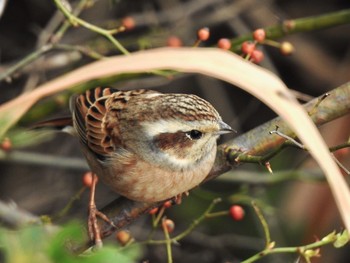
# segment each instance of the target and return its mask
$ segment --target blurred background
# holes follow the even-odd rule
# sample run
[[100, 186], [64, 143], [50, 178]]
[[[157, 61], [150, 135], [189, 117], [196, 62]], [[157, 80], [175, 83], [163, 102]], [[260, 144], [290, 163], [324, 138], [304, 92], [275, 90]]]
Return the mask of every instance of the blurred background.
[[[218, 205], [217, 210], [226, 210], [233, 204], [241, 204], [247, 213], [242, 221], [235, 221], [228, 216], [206, 220], [181, 242], [181, 246], [173, 246], [174, 262], [238, 262], [256, 253], [264, 247], [264, 235], [260, 224], [250, 204], [251, 199], [255, 199], [265, 215], [271, 231], [272, 238], [280, 246], [297, 246], [312, 242], [334, 230], [341, 231], [342, 225], [333, 198], [326, 182], [309, 156], [300, 150], [286, 149], [270, 162], [277, 177], [289, 172], [285, 180], [270, 180], [255, 182], [254, 178], [262, 179], [270, 176], [264, 167], [255, 164], [243, 165], [224, 176], [208, 183], [193, 191], [180, 205], [168, 209], [165, 214], [176, 223], [175, 233], [180, 233], [207, 208], [212, 199], [220, 196], [224, 201]], [[302, 0], [289, 1], [267, 0], [152, 0], [142, 1], [108, 0], [91, 1], [92, 6], [81, 12], [82, 19], [104, 28], [114, 28], [121, 25], [126, 17], [132, 18], [135, 27], [117, 35], [117, 39], [130, 51], [167, 46], [175, 38], [185, 46], [191, 46], [196, 42], [198, 30], [203, 27], [210, 28], [210, 39], [199, 46], [206, 47], [215, 46], [220, 38], [232, 38], [291, 19], [323, 14], [349, 8], [350, 2], [345, 0], [330, 1]], [[20, 150], [33, 158], [52, 157], [39, 166], [28, 160], [0, 160], [0, 201], [14, 201], [18, 206], [38, 215], [56, 215], [82, 187], [82, 176], [88, 169], [81, 154], [77, 140], [60, 132], [49, 140]], [[260, 65], [274, 72], [292, 89], [311, 97], [318, 96], [350, 80], [350, 24], [317, 31], [294, 34], [277, 40], [292, 42], [296, 52], [289, 56], [283, 56], [277, 48], [262, 46], [265, 57]], [[119, 89], [146, 88], [169, 92], [194, 93], [210, 101], [222, 115], [223, 119], [241, 134], [275, 117], [274, 113], [247, 93], [218, 80], [194, 74], [180, 74], [171, 79], [155, 76], [129, 78], [110, 84]], [[20, 1], [8, 1], [0, 19], [0, 73], [50, 41], [63, 20], [52, 1], [24, 0]], [[74, 50], [61, 48], [49, 52], [1, 84], [0, 104], [47, 81], [92, 61], [92, 58]], [[106, 56], [121, 54], [104, 38], [84, 28], [68, 28], [59, 43], [63, 45], [80, 46]], [[322, 126], [321, 131], [329, 146], [333, 146], [348, 141], [350, 126], [349, 115]], [[349, 262], [350, 255], [348, 247], [338, 249], [328, 246], [321, 249], [322, 256], [312, 262]], [[77, 218], [86, 220], [88, 194], [87, 190], [60, 222], [64, 222]], [[150, 246], [143, 249], [139, 259], [151, 262], [164, 262], [166, 258], [165, 246]], [[137, 240], [145, 239], [151, 228], [150, 217], [146, 215], [129, 227], [132, 234]], [[102, 207], [118, 196], [100, 183], [97, 190], [97, 206]], [[59, 106], [51, 114], [41, 113], [46, 119], [70, 114], [66, 102], [58, 97], [53, 101]], [[278, 254], [266, 258], [260, 262], [296, 262], [298, 256], [294, 254]], [[346, 167], [350, 168], [350, 155], [345, 150], [337, 156]], [[305, 170], [319, 175], [312, 179], [304, 174]], [[22, 127], [33, 123], [22, 120]], [[220, 142], [230, 139], [233, 135], [227, 135]], [[74, 165], [66, 164], [68, 158]], [[70, 1], [73, 6], [78, 2]]]

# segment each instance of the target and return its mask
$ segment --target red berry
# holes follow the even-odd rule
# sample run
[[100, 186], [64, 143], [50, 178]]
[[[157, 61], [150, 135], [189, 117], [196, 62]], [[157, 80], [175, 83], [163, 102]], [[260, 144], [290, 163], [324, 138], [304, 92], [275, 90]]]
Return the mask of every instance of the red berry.
[[256, 40], [258, 42], [262, 42], [264, 41], [266, 37], [266, 33], [264, 29], [258, 29], [253, 32], [253, 36], [254, 40]]
[[126, 17], [122, 19], [122, 24], [125, 28], [127, 30], [132, 30], [135, 26], [135, 22], [134, 18], [133, 18], [129, 16]]
[[232, 220], [238, 221], [242, 220], [244, 218], [245, 212], [241, 206], [237, 205], [234, 205], [230, 207], [230, 212], [229, 210], [231, 217], [234, 219]]
[[[86, 172], [83, 176], [82, 181], [83, 181], [83, 185], [90, 188], [92, 185], [93, 177], [93, 173], [90, 171]], [[96, 176], [96, 181], [97, 183], [98, 179]]]
[[166, 201], [165, 203], [164, 201], [163, 207], [168, 208], [172, 206], [172, 202], [170, 201]]
[[120, 230], [122, 231], [117, 232], [115, 236], [118, 241], [121, 245], [125, 245], [131, 240], [131, 236], [129, 232], [124, 230]]
[[12, 145], [11, 140], [7, 137], [5, 137], [1, 143], [0, 147], [1, 147], [2, 150], [6, 151], [10, 151], [12, 149]]
[[218, 47], [225, 50], [229, 50], [231, 47], [231, 43], [229, 39], [225, 38], [221, 38], [220, 40], [219, 38], [218, 44], [217, 42]]
[[163, 229], [165, 229], [168, 233], [172, 233], [174, 230], [175, 226], [174, 222], [170, 219], [164, 219], [162, 222]]
[[175, 36], [170, 36], [167, 40], [167, 46], [172, 47], [180, 47], [182, 46], [182, 42], [181, 39]]
[[251, 54], [251, 61], [255, 63], [259, 63], [264, 59], [264, 55], [262, 51], [258, 50], [254, 50]]
[[252, 54], [252, 53], [255, 49], [256, 46], [255, 43], [254, 43], [250, 41], [246, 41], [242, 43], [241, 49], [244, 54], [250, 54], [248, 55]]
[[154, 207], [156, 208], [151, 209], [148, 213], [152, 215], [157, 213], [159, 209], [157, 208], [159, 207]]
[[210, 32], [209, 28], [205, 27], [200, 29], [197, 31], [197, 36], [199, 40], [204, 41], [208, 40], [209, 36], [210, 36]]

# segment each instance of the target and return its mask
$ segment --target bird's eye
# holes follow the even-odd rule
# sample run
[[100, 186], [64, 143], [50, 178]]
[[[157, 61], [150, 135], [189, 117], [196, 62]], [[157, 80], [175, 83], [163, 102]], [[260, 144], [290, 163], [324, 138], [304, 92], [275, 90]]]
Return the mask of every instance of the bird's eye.
[[201, 134], [203, 133], [197, 130], [192, 130], [186, 133], [186, 135], [192, 140], [197, 140], [201, 138], [203, 134]]

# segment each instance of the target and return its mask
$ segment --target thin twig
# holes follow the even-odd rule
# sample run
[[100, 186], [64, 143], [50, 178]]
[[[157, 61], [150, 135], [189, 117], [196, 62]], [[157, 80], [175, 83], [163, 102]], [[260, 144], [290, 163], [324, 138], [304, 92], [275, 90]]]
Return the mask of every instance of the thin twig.
[[[331, 244], [337, 241], [344, 233], [345, 232], [337, 234], [333, 232], [328, 235], [320, 240], [304, 246], [292, 247], [285, 247], [267, 248], [262, 251], [261, 251], [249, 258], [241, 262], [242, 263], [251, 263], [257, 261], [262, 258], [266, 256], [271, 254], [284, 253], [297, 253], [302, 255], [307, 258], [307, 253], [308, 251], [319, 248], [326, 245]], [[316, 251], [314, 256], [318, 255]], [[311, 256], [308, 257], [309, 259]]]
[[82, 46], [75, 45], [75, 46], [63, 44], [48, 44], [33, 52], [19, 61], [19, 62], [10, 67], [2, 73], [0, 75], [0, 81], [5, 80], [3, 79], [9, 80], [14, 73], [20, 70], [39, 59], [45, 54], [51, 51], [56, 49], [58, 50], [62, 50], [77, 51], [93, 59], [97, 60], [105, 58], [105, 57], [97, 52], [94, 51]]
[[12, 66], [0, 74], [0, 81], [2, 81], [4, 79], [8, 78], [15, 72], [27, 65], [31, 63], [40, 57], [47, 52], [52, 49], [53, 45], [52, 44], [48, 44], [41, 47], [41, 48], [28, 55], [17, 63]]
[[265, 241], [265, 249], [267, 249], [271, 248], [271, 240], [269, 228], [266, 220], [258, 206], [256, 205], [255, 201], [252, 201], [251, 203], [255, 211], [256, 215], [257, 215], [262, 226], [264, 231]]
[[[38, 40], [36, 46], [36, 50], [43, 46], [50, 43], [57, 45], [60, 41], [63, 36], [70, 27], [71, 25], [65, 18], [59, 10], [58, 9], [50, 20], [46, 27], [43, 29], [41, 34], [39, 35]], [[24, 87], [23, 92], [31, 90], [38, 84], [39, 80], [39, 76], [38, 72], [33, 72], [28, 78]], [[77, 16], [87, 7], [87, 3], [90, 3], [90, 7], [93, 0], [80, 0], [72, 12], [73, 14]], [[41, 61], [39, 57], [39, 62], [38, 60], [34, 67], [38, 70], [41, 69]], [[62, 23], [63, 19], [65, 21]], [[59, 27], [60, 23], [62, 25]], [[57, 31], [54, 33], [55, 29]]]
[[165, 222], [166, 218], [164, 217], [162, 220], [162, 226], [165, 238], [166, 243], [166, 249], [167, 253], [168, 263], [172, 263], [173, 262], [172, 255], [172, 251], [171, 244], [172, 242], [168, 231], [166, 226], [164, 222]]
[[74, 203], [75, 202], [80, 199], [82, 194], [84, 193], [87, 188], [87, 187], [84, 186], [72, 197], [62, 210], [57, 213], [56, 215], [52, 216], [52, 220], [57, 220], [61, 218], [67, 214], [72, 207]]
[[[278, 126], [276, 126], [276, 130], [274, 131], [270, 131], [270, 134], [275, 133], [280, 136], [286, 139], [287, 140], [285, 143], [291, 142], [289, 144], [295, 145], [300, 148], [304, 150], [307, 150], [305, 146], [295, 140], [289, 136], [286, 135], [278, 131]], [[335, 154], [331, 154], [334, 160], [337, 164], [346, 174], [350, 175], [350, 173], [348, 169], [333, 155]], [[348, 143], [346, 143], [341, 145], [343, 148], [348, 147], [349, 147]], [[340, 149], [339, 146], [337, 146], [333, 149]], [[328, 95], [323, 97], [325, 98], [329, 95], [325, 94]], [[321, 102], [323, 99], [319, 101]], [[331, 152], [331, 149], [330, 150]]]
[[75, 45], [60, 44], [56, 44], [54, 47], [55, 49], [59, 49], [73, 51], [77, 51], [93, 59], [97, 60], [106, 58], [106, 57], [99, 53], [93, 50], [83, 46]]
[[[57, 43], [61, 40], [65, 33], [72, 25], [68, 20], [65, 20], [63, 24], [61, 26], [56, 32], [51, 39], [52, 44], [53, 43]], [[77, 5], [72, 12], [73, 15], [75, 16], [79, 16], [79, 15], [86, 7], [88, 2], [89, 4], [90, 2], [89, 6], [92, 6], [91, 3], [93, 1], [89, 0], [81, 0]]]
[[305, 150], [306, 149], [305, 146], [298, 142], [296, 140], [289, 136], [277, 130], [280, 128], [276, 125], [276, 129], [272, 131], [268, 132], [271, 134], [276, 134], [281, 137], [285, 139], [295, 145], [301, 149]]
[[14, 150], [7, 152], [0, 150], [0, 162], [15, 163], [19, 164], [17, 163], [32, 165], [48, 166], [60, 168], [64, 169], [68, 169], [80, 171], [84, 171], [89, 170], [89, 168], [85, 160], [78, 158], [66, 157], [62, 157], [54, 155], [44, 154]]
[[114, 44], [114, 45], [122, 54], [127, 55], [129, 54], [129, 50], [128, 52], [121, 44], [118, 40], [113, 37], [113, 34], [117, 33], [120, 31], [118, 29], [110, 30], [106, 30], [92, 24], [84, 20], [79, 18], [73, 14], [69, 12], [69, 10], [64, 6], [60, 0], [54, 0], [55, 3], [58, 8], [68, 19], [73, 25], [80, 25], [92, 31], [102, 35], [107, 38], [110, 42]]
[[[213, 200], [209, 206], [204, 212], [201, 216], [194, 220], [190, 226], [184, 231], [180, 234], [172, 238], [171, 239], [172, 243], [176, 243], [185, 237], [195, 229], [201, 222], [207, 218], [207, 217], [214, 208], [217, 203], [221, 202], [221, 198], [217, 198]], [[164, 244], [168, 241], [164, 240], [148, 240], [144, 242], [141, 243], [150, 244]]]

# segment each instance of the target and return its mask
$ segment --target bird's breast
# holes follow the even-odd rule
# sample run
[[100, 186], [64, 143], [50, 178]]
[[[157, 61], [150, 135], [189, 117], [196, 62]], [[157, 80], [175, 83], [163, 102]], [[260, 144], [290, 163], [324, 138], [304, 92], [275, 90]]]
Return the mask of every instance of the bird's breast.
[[102, 180], [116, 192], [132, 200], [146, 202], [155, 202], [165, 200], [187, 191], [199, 185], [206, 177], [210, 171], [215, 159], [216, 151], [213, 150], [208, 156], [199, 162], [193, 164], [185, 169], [176, 170], [152, 163], [147, 162], [137, 158], [135, 155], [131, 156], [126, 160], [116, 160], [105, 167], [104, 171], [97, 173]]

